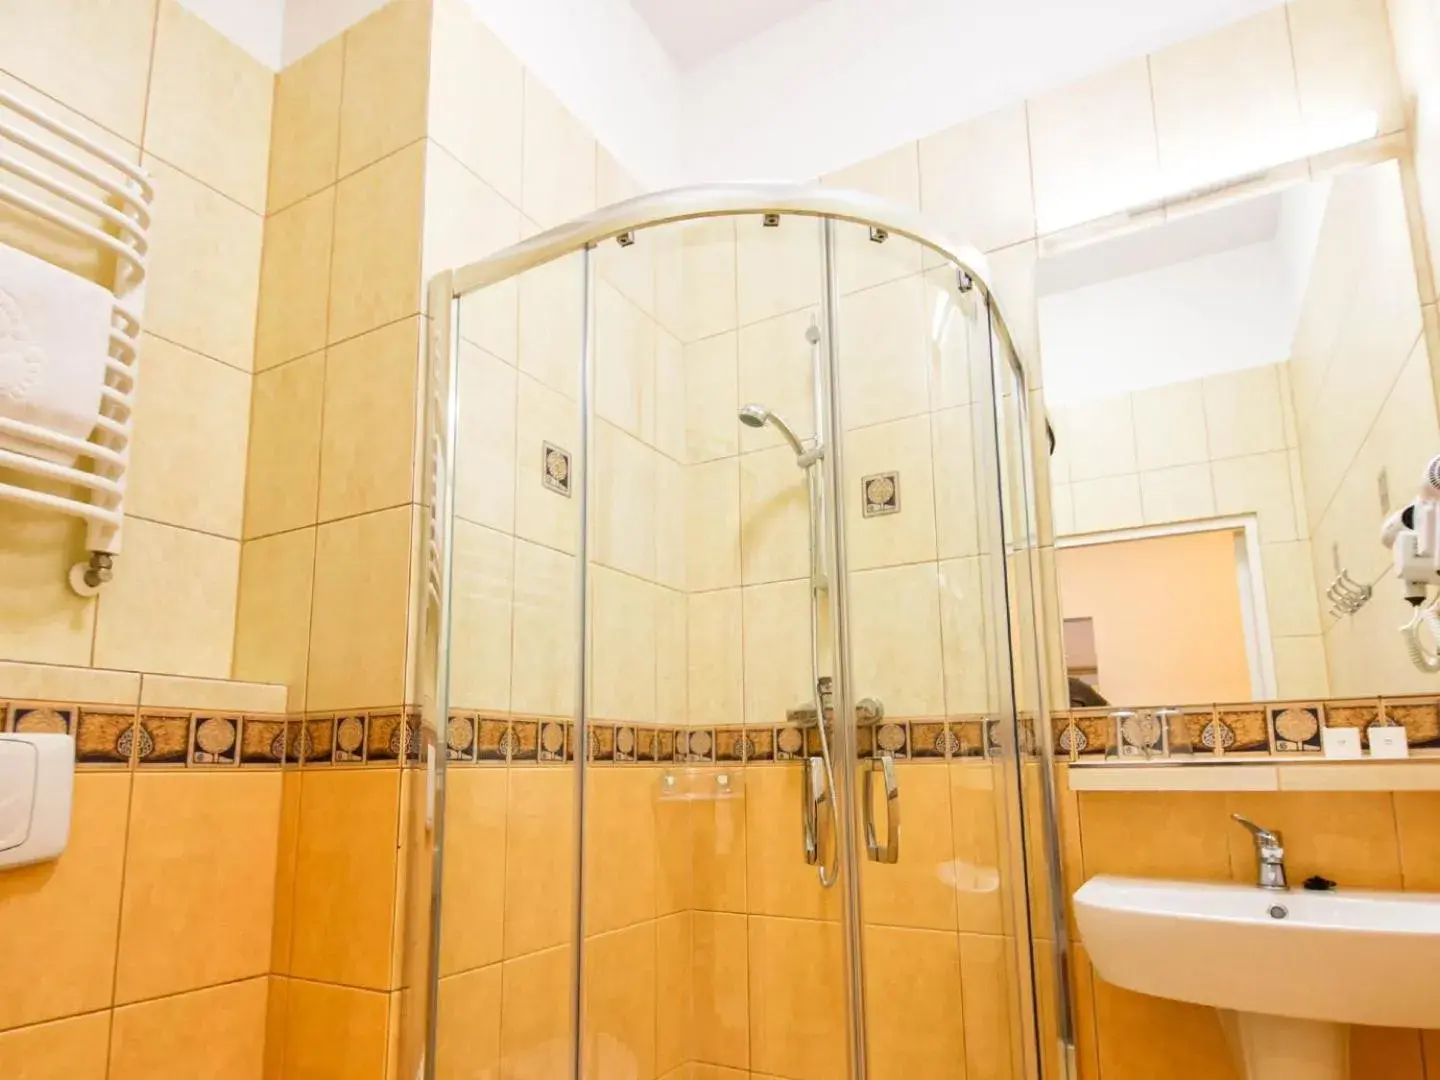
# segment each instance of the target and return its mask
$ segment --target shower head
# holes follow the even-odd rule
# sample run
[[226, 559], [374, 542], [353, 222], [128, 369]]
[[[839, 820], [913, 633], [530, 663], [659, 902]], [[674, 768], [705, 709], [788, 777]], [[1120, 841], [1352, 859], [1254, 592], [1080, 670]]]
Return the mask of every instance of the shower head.
[[801, 441], [783, 418], [762, 405], [752, 403], [744, 406], [739, 410], [738, 419], [747, 426], [758, 429], [768, 425], [774, 426], [784, 438], [804, 464], [809, 465], [807, 459], [810, 455]]

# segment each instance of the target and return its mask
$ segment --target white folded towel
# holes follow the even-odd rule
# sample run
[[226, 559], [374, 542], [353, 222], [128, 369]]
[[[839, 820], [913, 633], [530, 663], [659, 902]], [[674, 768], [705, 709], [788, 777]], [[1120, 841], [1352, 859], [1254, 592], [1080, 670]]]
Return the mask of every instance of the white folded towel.
[[[84, 440], [90, 436], [99, 415], [114, 306], [113, 294], [102, 287], [22, 251], [0, 244], [0, 416]], [[29, 439], [0, 425], [0, 447], [65, 465], [74, 465], [77, 455]]]

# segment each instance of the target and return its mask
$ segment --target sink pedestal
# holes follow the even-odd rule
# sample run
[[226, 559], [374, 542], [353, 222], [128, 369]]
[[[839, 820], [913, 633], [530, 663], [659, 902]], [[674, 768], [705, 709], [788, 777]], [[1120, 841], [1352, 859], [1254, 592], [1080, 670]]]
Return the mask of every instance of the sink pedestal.
[[1221, 1009], [1219, 1013], [1228, 1043], [1245, 1080], [1349, 1080], [1349, 1029], [1346, 1025]]

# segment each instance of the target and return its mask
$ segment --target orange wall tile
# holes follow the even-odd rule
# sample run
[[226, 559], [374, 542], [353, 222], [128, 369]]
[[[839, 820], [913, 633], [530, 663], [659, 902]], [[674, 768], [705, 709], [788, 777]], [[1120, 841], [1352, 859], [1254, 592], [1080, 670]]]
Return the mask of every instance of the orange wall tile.
[[109, 1080], [186, 1080], [200, 1075], [210, 1080], [255, 1080], [263, 1069], [269, 978], [261, 977], [116, 1009], [111, 1044]]

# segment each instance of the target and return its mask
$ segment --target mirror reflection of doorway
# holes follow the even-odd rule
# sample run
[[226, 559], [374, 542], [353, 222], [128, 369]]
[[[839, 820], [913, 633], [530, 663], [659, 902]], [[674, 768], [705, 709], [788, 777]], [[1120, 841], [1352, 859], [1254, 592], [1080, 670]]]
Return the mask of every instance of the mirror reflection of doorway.
[[1266, 680], [1266, 663], [1256, 621], [1264, 616], [1257, 608], [1244, 527], [1215, 523], [1208, 527], [1198, 524], [1182, 531], [1146, 531], [1080, 539], [1060, 547], [1057, 554], [1067, 664], [1073, 705], [1248, 701], [1261, 696]]

